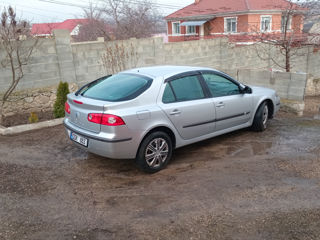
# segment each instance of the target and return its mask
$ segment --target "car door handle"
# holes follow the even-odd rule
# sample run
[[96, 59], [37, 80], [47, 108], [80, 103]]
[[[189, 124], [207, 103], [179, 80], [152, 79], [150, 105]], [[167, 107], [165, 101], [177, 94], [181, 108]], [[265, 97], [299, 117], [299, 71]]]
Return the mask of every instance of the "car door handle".
[[225, 106], [226, 105], [222, 102], [220, 102], [216, 104], [216, 107], [221, 108]]
[[177, 115], [181, 113], [182, 112], [177, 109], [174, 109], [171, 113], [170, 111], [170, 115]]

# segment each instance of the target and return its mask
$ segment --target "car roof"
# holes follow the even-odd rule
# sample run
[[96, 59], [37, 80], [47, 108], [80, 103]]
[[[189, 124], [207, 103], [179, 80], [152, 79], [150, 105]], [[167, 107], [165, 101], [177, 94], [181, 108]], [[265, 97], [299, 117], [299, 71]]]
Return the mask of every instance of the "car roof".
[[153, 78], [162, 77], [166, 78], [185, 72], [193, 71], [206, 70], [211, 70], [221, 72], [219, 71], [211, 68], [201, 67], [181, 66], [166, 65], [162, 66], [158, 66], [146, 67], [137, 68], [125, 71], [122, 73], [132, 73], [145, 75]]

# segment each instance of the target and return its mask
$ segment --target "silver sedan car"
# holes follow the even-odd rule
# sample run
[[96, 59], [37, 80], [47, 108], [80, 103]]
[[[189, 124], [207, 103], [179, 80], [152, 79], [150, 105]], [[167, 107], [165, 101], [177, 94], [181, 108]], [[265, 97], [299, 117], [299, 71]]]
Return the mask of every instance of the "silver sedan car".
[[68, 137], [77, 145], [90, 152], [110, 158], [121, 159], [135, 159], [138, 166], [146, 172], [154, 173], [164, 168], [172, 157], [173, 149], [243, 128], [251, 127], [255, 131], [262, 131], [266, 129], [268, 120], [272, 118], [280, 106], [280, 99], [274, 90], [260, 87], [247, 86], [240, 83], [224, 73], [210, 68], [175, 66], [157, 66], [133, 69], [110, 76], [100, 78], [84, 86], [74, 93], [69, 94], [65, 107], [66, 116], [64, 122]]

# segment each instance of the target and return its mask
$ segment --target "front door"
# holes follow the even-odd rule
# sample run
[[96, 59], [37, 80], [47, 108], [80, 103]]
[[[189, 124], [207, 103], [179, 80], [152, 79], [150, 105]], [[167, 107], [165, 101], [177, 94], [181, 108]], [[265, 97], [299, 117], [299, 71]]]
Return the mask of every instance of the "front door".
[[214, 73], [206, 72], [202, 74], [202, 75], [211, 93], [213, 102], [215, 106], [216, 122], [216, 126], [215, 130], [217, 131], [237, 126], [245, 123], [249, 121], [252, 114], [252, 94], [245, 94], [240, 91], [239, 85], [235, 82], [221, 75]]

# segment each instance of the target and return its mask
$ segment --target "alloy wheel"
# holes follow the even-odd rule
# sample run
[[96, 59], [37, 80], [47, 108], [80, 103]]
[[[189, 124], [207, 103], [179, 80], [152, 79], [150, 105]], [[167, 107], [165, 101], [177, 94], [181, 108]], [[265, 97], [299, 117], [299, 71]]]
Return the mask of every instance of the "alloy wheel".
[[169, 148], [168, 144], [165, 139], [161, 138], [155, 138], [149, 143], [145, 151], [145, 159], [148, 166], [153, 168], [157, 168], [161, 166], [161, 164], [165, 162], [168, 156], [169, 150]]
[[264, 107], [262, 119], [263, 125], [265, 129], [267, 125], [268, 115], [268, 107], [266, 104]]

